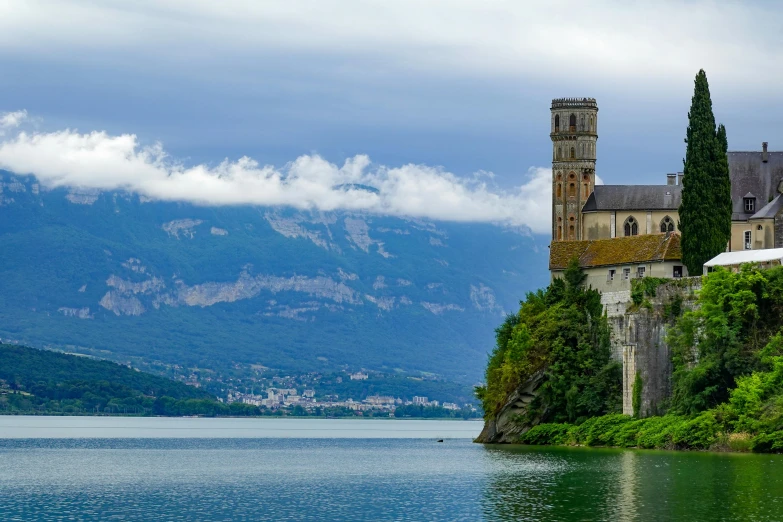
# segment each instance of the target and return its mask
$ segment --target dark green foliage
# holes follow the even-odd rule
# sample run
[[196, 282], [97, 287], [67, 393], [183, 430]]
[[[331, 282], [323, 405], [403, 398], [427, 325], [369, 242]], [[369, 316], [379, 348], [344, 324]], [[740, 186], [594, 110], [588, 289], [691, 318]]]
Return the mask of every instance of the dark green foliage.
[[643, 277], [645, 278], [631, 280], [631, 297], [634, 304], [638, 306], [641, 305], [646, 297], [655, 297], [658, 286], [668, 283], [672, 280], [668, 279], [654, 277]]
[[672, 330], [668, 338], [673, 354], [674, 367], [672, 409], [683, 414], [694, 414], [726, 401], [738, 377], [763, 368], [762, 351], [766, 346], [767, 354], [773, 354], [776, 344], [768, 345], [780, 329], [783, 310], [783, 267], [762, 271], [745, 266], [738, 274], [719, 269], [704, 278], [703, 287], [699, 294], [697, 310], [685, 313]]
[[632, 394], [632, 398], [633, 416], [639, 419], [641, 405], [643, 382], [640, 372], [637, 372], [633, 383]]
[[6, 412], [29, 411], [71, 413], [110, 413], [180, 415], [247, 414], [245, 406], [240, 405], [230, 412], [227, 406], [219, 403], [208, 392], [161, 377], [134, 370], [111, 362], [12, 345], [0, 345], [0, 380], [3, 384], [4, 394], [0, 395], [0, 411]]
[[606, 320], [603, 316], [599, 292], [582, 287], [584, 276], [573, 262], [562, 279], [555, 279], [547, 289], [528, 294], [518, 313], [508, 317], [496, 331], [497, 346], [490, 355], [486, 372], [486, 386], [477, 389], [477, 395], [482, 402], [485, 414], [490, 417], [496, 415], [505, 403], [510, 394], [534, 375], [543, 372], [543, 380], [528, 411], [528, 419], [563, 421], [604, 414], [619, 409], [621, 377], [619, 365], [610, 360], [609, 332]]
[[731, 234], [731, 191], [727, 155], [727, 141], [725, 128], [721, 125], [716, 129], [706, 72], [700, 70], [696, 77], [692, 104], [688, 115], [689, 121], [685, 140], [687, 144], [684, 171], [682, 198], [679, 214], [683, 261], [691, 275], [701, 274], [703, 263], [725, 250]]

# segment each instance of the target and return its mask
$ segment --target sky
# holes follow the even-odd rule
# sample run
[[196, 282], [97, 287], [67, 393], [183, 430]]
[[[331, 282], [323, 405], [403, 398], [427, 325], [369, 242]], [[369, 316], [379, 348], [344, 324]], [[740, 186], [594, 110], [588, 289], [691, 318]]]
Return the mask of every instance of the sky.
[[598, 176], [606, 183], [665, 183], [665, 173], [681, 170], [688, 110], [696, 73], [703, 67], [709, 78], [716, 119], [727, 126], [730, 150], [759, 150], [763, 140], [774, 150], [783, 149], [779, 87], [783, 82], [782, 8], [773, 2], [702, 1], [610, 2], [491, 0], [224, 0], [220, 2], [201, 0], [6, 0], [0, 4], [0, 168], [36, 175], [46, 185], [131, 190], [162, 199], [181, 199], [207, 204], [275, 204], [326, 210], [345, 209], [459, 221], [479, 221], [528, 226], [538, 234], [549, 230], [551, 147], [548, 134], [550, 101], [557, 97], [595, 97], [599, 106]]

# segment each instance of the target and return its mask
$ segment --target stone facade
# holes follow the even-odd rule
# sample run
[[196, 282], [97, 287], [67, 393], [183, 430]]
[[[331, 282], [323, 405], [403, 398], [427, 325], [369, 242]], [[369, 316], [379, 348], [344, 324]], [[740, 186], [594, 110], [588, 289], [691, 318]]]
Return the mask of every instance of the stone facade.
[[611, 330], [612, 358], [623, 365], [623, 414], [634, 415], [633, 401], [634, 385], [638, 373], [641, 380], [639, 415], [644, 417], [660, 413], [671, 394], [671, 381], [672, 371], [671, 352], [665, 338], [672, 323], [674, 303], [679, 303], [681, 310], [693, 309], [695, 301], [695, 292], [701, 287], [701, 278], [689, 278], [658, 286], [655, 297], [647, 297], [649, 306], [633, 306], [630, 290], [602, 293], [602, 300]]
[[551, 109], [551, 127], [550, 136], [553, 145], [552, 160], [553, 181], [552, 194], [553, 199], [552, 240], [582, 240], [582, 208], [595, 187], [595, 171], [598, 117], [598, 107], [594, 98], [564, 98], [552, 100]]

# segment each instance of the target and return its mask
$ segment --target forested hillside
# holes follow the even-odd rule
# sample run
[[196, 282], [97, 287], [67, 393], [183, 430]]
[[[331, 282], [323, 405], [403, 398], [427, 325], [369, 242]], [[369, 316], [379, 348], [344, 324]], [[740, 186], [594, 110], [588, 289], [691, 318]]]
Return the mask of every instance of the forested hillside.
[[197, 388], [106, 361], [20, 346], [0, 344], [0, 413], [30, 412], [79, 414], [112, 413], [173, 415], [188, 414], [244, 414], [255, 413], [257, 409], [238, 404], [232, 409], [217, 402], [212, 395]]

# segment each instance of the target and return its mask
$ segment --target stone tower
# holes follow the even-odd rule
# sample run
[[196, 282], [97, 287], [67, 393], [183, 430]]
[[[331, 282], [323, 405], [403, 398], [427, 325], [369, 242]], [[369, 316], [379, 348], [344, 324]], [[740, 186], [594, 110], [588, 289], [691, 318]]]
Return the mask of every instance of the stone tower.
[[550, 135], [553, 145], [552, 173], [553, 177], [552, 192], [553, 203], [552, 236], [553, 241], [582, 239], [581, 209], [595, 187], [595, 173], [597, 130], [597, 104], [595, 98], [561, 98], [552, 100], [551, 109], [551, 131]]

